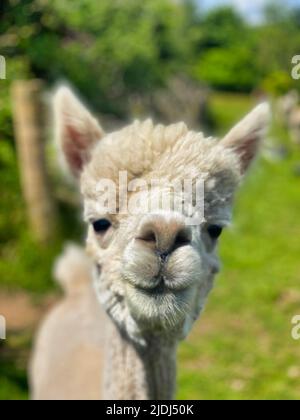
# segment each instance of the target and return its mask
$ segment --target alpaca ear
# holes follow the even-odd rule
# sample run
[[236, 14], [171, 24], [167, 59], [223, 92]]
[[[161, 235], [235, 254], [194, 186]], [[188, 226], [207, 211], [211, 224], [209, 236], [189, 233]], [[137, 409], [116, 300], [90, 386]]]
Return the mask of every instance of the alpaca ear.
[[55, 93], [53, 102], [54, 112], [54, 118], [57, 142], [64, 158], [69, 168], [74, 176], [78, 177], [84, 165], [90, 160], [91, 154], [91, 150], [95, 144], [99, 140], [104, 136], [104, 132], [96, 120], [73, 93], [68, 87], [60, 87]]
[[271, 114], [269, 103], [263, 103], [258, 106], [239, 123], [229, 132], [221, 142], [225, 147], [234, 150], [232, 151], [238, 155], [240, 162], [242, 175], [246, 172], [258, 151], [260, 143], [267, 131], [270, 121]]

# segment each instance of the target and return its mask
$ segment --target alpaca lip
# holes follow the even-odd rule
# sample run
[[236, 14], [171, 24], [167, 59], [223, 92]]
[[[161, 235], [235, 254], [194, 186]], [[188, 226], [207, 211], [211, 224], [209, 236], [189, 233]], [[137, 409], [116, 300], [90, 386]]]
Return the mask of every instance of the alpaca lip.
[[143, 289], [144, 291], [146, 290], [147, 294], [152, 295], [161, 295], [167, 292], [166, 287], [164, 281], [161, 279], [159, 283], [154, 288], [150, 289]]
[[140, 285], [136, 285], [135, 288], [139, 291], [143, 291], [141, 292], [146, 293], [149, 295], [158, 294], [162, 294], [166, 292], [166, 286], [164, 281], [163, 276], [160, 275], [153, 278], [153, 284], [149, 284], [149, 287], [142, 286]]
[[138, 286], [136, 286], [136, 289], [141, 291], [144, 293], [148, 293], [146, 294], [150, 296], [157, 295], [161, 295], [169, 293], [176, 292], [180, 291], [180, 290], [176, 288], [172, 288], [171, 281], [167, 277], [164, 271], [164, 268], [162, 267], [158, 275], [153, 280], [153, 285], [148, 287]]

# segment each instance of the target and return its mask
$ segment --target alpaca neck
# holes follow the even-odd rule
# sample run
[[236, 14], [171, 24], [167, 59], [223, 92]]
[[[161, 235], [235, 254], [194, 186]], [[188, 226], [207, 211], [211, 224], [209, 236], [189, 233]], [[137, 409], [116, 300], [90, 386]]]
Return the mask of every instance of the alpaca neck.
[[135, 345], [122, 336], [119, 330], [110, 322], [107, 339], [103, 396], [104, 399], [122, 400], [153, 400], [170, 399], [174, 398], [176, 378], [176, 341], [169, 342], [159, 337], [151, 336], [147, 337], [147, 346], [142, 349], [137, 348]]

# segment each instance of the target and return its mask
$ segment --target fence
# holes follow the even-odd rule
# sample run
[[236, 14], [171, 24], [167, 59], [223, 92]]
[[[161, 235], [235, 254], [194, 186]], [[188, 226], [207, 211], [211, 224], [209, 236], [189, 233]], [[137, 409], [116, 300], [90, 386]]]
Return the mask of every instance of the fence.
[[2, 340], [6, 339], [6, 322], [5, 317], [0, 315], [0, 340]]

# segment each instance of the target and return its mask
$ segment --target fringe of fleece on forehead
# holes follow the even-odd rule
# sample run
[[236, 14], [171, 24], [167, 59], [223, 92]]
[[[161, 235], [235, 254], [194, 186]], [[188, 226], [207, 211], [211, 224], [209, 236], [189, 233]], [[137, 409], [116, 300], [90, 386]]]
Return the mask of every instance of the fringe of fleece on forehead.
[[160, 124], [156, 125], [149, 119], [143, 122], [137, 121], [120, 130], [107, 135], [94, 149], [91, 164], [87, 166], [82, 176], [82, 192], [87, 196], [95, 197], [95, 183], [102, 178], [113, 180], [118, 184], [120, 172], [127, 171], [128, 180], [136, 178], [171, 179], [196, 179], [200, 176], [204, 178], [213, 175], [223, 179], [223, 183], [229, 183], [234, 189], [239, 182], [239, 176], [240, 172], [237, 158], [230, 149], [225, 149], [216, 139], [211, 137], [207, 138], [201, 133], [190, 131], [184, 123], [179, 123], [166, 126]]
[[[166, 151], [172, 149], [178, 141], [180, 139], [185, 137], [189, 132], [187, 126], [183, 123], [172, 124], [167, 126], [160, 124], [155, 125], [151, 119], [144, 121], [136, 120], [130, 125], [110, 135], [112, 140], [111, 147], [115, 141], [115, 148], [117, 146], [120, 162], [117, 162], [119, 168], [125, 158], [127, 168], [135, 172], [140, 172], [142, 173], [150, 168], [156, 160], [160, 158]], [[137, 166], [138, 170], [134, 170]]]
[[190, 132], [188, 128], [185, 123], [181, 122], [173, 124], [167, 126], [160, 124], [155, 125], [151, 119], [147, 119], [146, 121], [140, 121], [138, 120], [134, 121], [132, 125], [124, 129], [125, 133], [128, 130], [132, 131], [141, 139], [147, 142], [151, 139], [151, 146], [154, 151], [161, 152], [163, 148], [169, 147], [175, 144], [179, 138], [186, 136]]
[[164, 155], [168, 152], [176, 152], [175, 146], [190, 135], [197, 138], [198, 141], [205, 138], [200, 134], [190, 131], [184, 122], [169, 125], [167, 126], [160, 124], [155, 125], [151, 119], [142, 122], [137, 120], [128, 126], [120, 130], [107, 135], [103, 141], [99, 142], [94, 151], [94, 159], [89, 169], [97, 176], [98, 170], [101, 174], [103, 168], [105, 173], [114, 179], [116, 168], [119, 171], [126, 170], [134, 176], [139, 176], [152, 170], [154, 164]]

